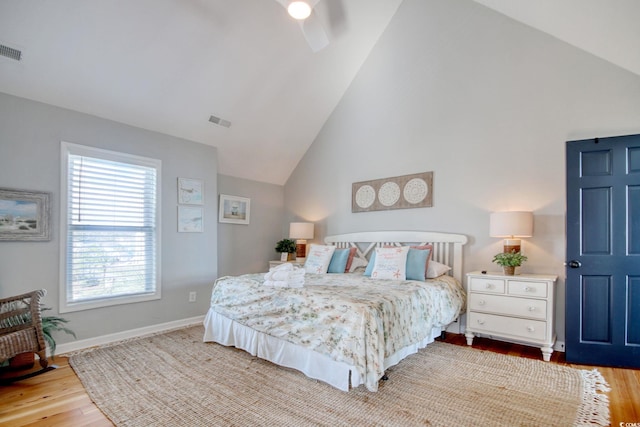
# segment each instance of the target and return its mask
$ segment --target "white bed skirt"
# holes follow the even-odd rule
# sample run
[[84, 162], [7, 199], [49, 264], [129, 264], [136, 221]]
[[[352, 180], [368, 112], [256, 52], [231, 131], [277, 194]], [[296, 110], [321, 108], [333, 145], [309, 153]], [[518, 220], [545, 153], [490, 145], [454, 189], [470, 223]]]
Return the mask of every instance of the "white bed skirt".
[[[246, 351], [252, 355], [269, 361], [278, 365], [299, 370], [308, 377], [325, 382], [343, 391], [349, 391], [350, 382], [353, 388], [357, 387], [364, 382], [364, 377], [358, 373], [354, 367], [342, 362], [335, 361], [328, 357], [314, 351], [252, 329], [217, 313], [210, 308], [204, 320], [205, 332], [203, 342], [215, 342], [227, 346], [232, 346]], [[425, 347], [441, 334], [442, 328], [434, 328], [429, 336], [420, 342], [406, 347], [385, 359], [384, 364], [385, 371], [388, 367], [394, 366], [407, 356], [415, 353], [420, 349]]]

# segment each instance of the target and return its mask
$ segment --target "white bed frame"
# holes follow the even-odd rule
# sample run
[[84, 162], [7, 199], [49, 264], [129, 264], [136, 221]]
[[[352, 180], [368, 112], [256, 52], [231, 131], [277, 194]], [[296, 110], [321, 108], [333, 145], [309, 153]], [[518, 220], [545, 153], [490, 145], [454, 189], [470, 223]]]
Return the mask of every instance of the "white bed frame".
[[463, 283], [462, 274], [462, 246], [467, 243], [466, 235], [436, 232], [416, 231], [375, 231], [371, 232], [363, 232], [351, 233], [328, 236], [324, 239], [325, 243], [334, 245], [339, 248], [357, 247], [357, 257], [368, 260], [377, 247], [390, 246], [419, 245], [432, 244], [433, 248], [432, 259], [452, 268], [450, 275]]
[[[234, 346], [256, 356], [282, 366], [296, 369], [311, 378], [323, 381], [343, 391], [348, 391], [350, 387], [360, 386], [360, 380], [350, 374], [356, 369], [345, 363], [335, 361], [324, 355], [290, 343], [284, 340], [261, 333], [209, 310], [205, 319], [205, 332], [204, 341], [212, 341], [228, 346]], [[433, 259], [451, 267], [450, 274], [462, 283], [462, 246], [468, 241], [465, 235], [433, 232], [413, 231], [378, 231], [376, 232], [361, 232], [329, 236], [325, 238], [325, 243], [335, 245], [339, 248], [357, 247], [358, 258], [367, 259], [375, 248], [390, 245], [416, 245], [433, 244]], [[441, 335], [442, 329], [434, 328], [428, 336], [422, 341], [406, 347], [384, 360], [385, 370], [396, 364], [409, 355], [415, 353]]]

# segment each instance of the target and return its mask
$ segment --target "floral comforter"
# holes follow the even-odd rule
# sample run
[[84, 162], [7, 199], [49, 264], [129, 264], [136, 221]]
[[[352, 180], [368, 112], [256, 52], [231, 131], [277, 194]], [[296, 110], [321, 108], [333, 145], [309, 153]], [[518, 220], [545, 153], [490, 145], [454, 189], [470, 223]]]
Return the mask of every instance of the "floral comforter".
[[224, 277], [217, 280], [212, 293], [211, 308], [218, 313], [241, 324], [258, 331], [310, 349], [355, 367], [369, 390], [376, 391], [379, 380], [384, 373], [384, 359], [401, 349], [425, 339], [434, 327], [445, 326], [456, 318], [464, 306], [465, 294], [458, 281], [446, 275], [436, 279], [429, 279], [425, 282], [378, 280], [357, 274], [343, 274], [305, 275], [305, 285], [301, 288], [279, 288], [262, 285], [264, 274], [250, 274], [236, 277]]

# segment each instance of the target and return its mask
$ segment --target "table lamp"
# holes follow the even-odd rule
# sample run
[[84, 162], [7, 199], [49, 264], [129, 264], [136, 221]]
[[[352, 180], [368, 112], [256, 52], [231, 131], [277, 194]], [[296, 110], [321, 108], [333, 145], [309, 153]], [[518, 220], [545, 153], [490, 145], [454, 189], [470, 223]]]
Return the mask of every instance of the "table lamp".
[[490, 214], [490, 236], [504, 238], [504, 252], [520, 252], [521, 248], [521, 237], [531, 237], [533, 230], [533, 216], [532, 212], [516, 211], [508, 211], [504, 212], [494, 212]]
[[295, 222], [290, 224], [289, 238], [296, 240], [296, 257], [297, 261], [302, 260], [306, 257], [306, 253], [307, 239], [312, 239], [314, 234], [314, 224], [305, 222]]

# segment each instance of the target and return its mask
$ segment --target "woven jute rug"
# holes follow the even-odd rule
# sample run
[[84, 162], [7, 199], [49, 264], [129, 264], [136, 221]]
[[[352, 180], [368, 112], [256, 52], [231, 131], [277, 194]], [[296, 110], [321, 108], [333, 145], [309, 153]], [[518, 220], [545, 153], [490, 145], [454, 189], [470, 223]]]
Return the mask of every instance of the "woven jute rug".
[[378, 392], [372, 394], [362, 386], [347, 393], [306, 377], [297, 371], [276, 366], [236, 349], [202, 341], [203, 327], [197, 326], [81, 352], [71, 355], [70, 363], [98, 407], [118, 426], [300, 426], [313, 425], [342, 426], [541, 426], [608, 425], [609, 413], [606, 382], [597, 371], [579, 370], [546, 362], [503, 355], [436, 342], [388, 370], [389, 379], [381, 382]]

